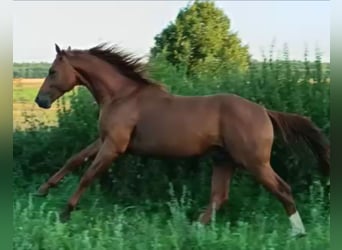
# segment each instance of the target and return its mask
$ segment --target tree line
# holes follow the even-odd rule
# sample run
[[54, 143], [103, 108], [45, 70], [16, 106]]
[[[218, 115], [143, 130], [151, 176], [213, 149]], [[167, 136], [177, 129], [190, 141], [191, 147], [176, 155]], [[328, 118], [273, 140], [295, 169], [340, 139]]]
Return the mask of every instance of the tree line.
[[[43, 62], [39, 62], [41, 63], [14, 63], [13, 66], [13, 78], [44, 78], [47, 76], [49, 67], [51, 66], [51, 63]], [[306, 68], [306, 67], [303, 61], [295, 60], [293, 60], [288, 62], [294, 68], [301, 72], [305, 72]], [[322, 72], [326, 75], [330, 75], [330, 63], [326, 63], [322, 62], [321, 64], [322, 68]], [[262, 67], [263, 63], [263, 62], [255, 60], [253, 60], [251, 64], [255, 66], [253, 67]], [[310, 69], [314, 69], [316, 63], [314, 62], [308, 62], [308, 66]], [[282, 62], [280, 59], [278, 62]]]

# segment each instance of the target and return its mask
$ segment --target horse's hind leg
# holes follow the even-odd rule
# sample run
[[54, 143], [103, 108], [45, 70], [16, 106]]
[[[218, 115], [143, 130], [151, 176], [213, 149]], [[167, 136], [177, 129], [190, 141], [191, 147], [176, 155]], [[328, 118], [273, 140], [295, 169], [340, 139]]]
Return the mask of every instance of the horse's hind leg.
[[276, 196], [283, 205], [285, 209], [287, 214], [289, 217], [292, 228], [292, 236], [300, 236], [305, 235], [305, 229], [299, 214], [296, 208], [295, 202], [292, 194], [290, 186], [279, 176], [275, 173], [269, 163], [257, 169], [254, 174], [260, 183], [269, 191]]
[[220, 208], [224, 202], [228, 199], [230, 182], [232, 177], [234, 173], [235, 167], [232, 163], [225, 162], [223, 163], [217, 163], [213, 168], [212, 178], [211, 183], [211, 193], [210, 202], [207, 208], [203, 214], [201, 214], [199, 219], [201, 223], [206, 224], [211, 220], [212, 213]]

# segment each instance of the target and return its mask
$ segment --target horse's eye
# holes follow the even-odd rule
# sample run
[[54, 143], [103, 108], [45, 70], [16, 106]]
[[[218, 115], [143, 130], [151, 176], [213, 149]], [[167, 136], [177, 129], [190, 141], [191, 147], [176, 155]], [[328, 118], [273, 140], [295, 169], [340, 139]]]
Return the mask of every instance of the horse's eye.
[[49, 69], [49, 73], [47, 74], [52, 75], [53, 75], [57, 72], [55, 70], [51, 69]]

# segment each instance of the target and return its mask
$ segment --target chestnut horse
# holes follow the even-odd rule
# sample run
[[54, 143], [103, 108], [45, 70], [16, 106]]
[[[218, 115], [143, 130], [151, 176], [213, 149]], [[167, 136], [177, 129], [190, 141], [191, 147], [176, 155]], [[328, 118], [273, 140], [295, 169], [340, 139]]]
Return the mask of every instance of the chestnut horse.
[[35, 100], [39, 107], [49, 109], [55, 100], [78, 85], [83, 85], [90, 91], [100, 108], [99, 121], [99, 137], [93, 143], [69, 159], [62, 168], [38, 188], [37, 195], [44, 196], [67, 174], [78, 168], [81, 164], [89, 159], [93, 159], [92, 163], [81, 179], [78, 188], [70, 198], [65, 209], [61, 213], [61, 220], [69, 219], [71, 211], [74, 210], [82, 195], [95, 178], [104, 173], [118, 156], [127, 152], [144, 155], [157, 156], [180, 157], [200, 156], [208, 152], [214, 152], [210, 204], [199, 219], [203, 223], [209, 223], [213, 212], [219, 209], [228, 197], [229, 187], [234, 171], [238, 168], [242, 168], [249, 172], [282, 203], [289, 218], [293, 235], [305, 235], [305, 230], [292, 195], [290, 186], [275, 173], [270, 164], [271, 151], [274, 138], [274, 130], [279, 132], [287, 143], [300, 140], [306, 143], [313, 152], [324, 174], [329, 175], [330, 166], [329, 157], [330, 147], [320, 130], [308, 119], [299, 115], [272, 111], [236, 95], [228, 94], [201, 96], [180, 96], [172, 95], [159, 84], [145, 76], [142, 63], [135, 57], [112, 46], [103, 44], [86, 50], [62, 50], [55, 44], [57, 54]]

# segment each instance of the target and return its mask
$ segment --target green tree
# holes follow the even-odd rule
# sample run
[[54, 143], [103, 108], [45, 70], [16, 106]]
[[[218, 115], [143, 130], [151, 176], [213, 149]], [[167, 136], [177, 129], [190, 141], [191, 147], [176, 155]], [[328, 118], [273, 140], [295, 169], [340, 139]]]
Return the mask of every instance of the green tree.
[[223, 11], [215, 6], [214, 2], [210, 1], [197, 1], [181, 10], [177, 16], [175, 22], [170, 23], [162, 32], [155, 37], [155, 45], [151, 50], [151, 58], [156, 57], [158, 55], [163, 54], [170, 63], [176, 66], [184, 65], [187, 69], [187, 73], [193, 74], [204, 73], [217, 73], [229, 70], [245, 70], [248, 68], [250, 57], [247, 46], [243, 46], [236, 33], [230, 31], [230, 21]]

